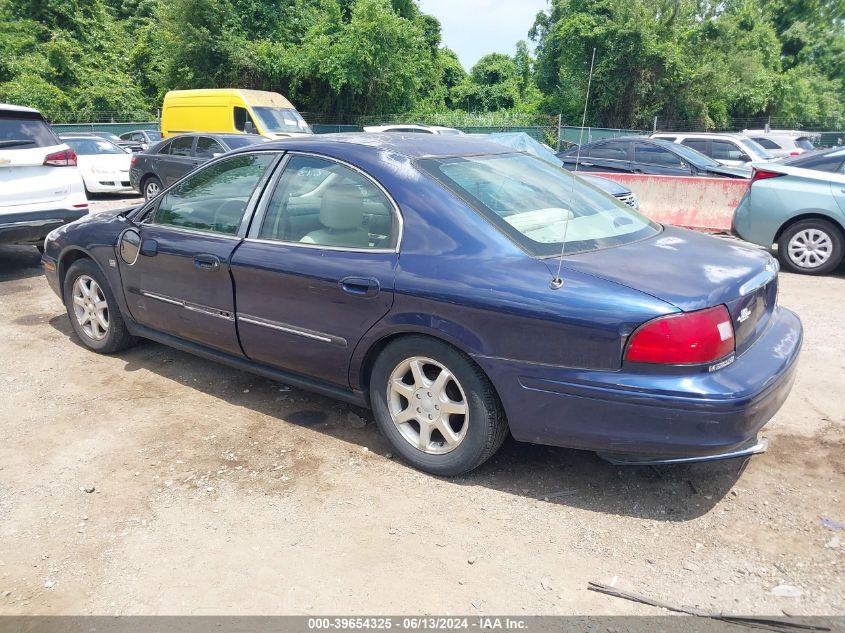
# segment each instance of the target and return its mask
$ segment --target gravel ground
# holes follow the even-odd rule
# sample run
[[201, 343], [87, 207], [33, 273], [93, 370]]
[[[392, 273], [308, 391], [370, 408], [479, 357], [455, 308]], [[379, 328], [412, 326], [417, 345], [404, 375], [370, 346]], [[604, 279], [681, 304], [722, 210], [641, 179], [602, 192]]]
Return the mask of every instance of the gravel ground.
[[[743, 614], [845, 615], [845, 452], [845, 417], [842, 301], [845, 272], [819, 279], [782, 274], [780, 302], [800, 313], [807, 332], [794, 393], [766, 430], [771, 450], [750, 460], [658, 468], [614, 468], [589, 453], [508, 442], [493, 460], [468, 476], [447, 481], [421, 474], [392, 459], [369, 413], [147, 342], [113, 357], [89, 353], [74, 339], [63, 307], [41, 277], [35, 248], [0, 247], [0, 404], [0, 614], [314, 614], [325, 613], [448, 614], [658, 614], [659, 610], [586, 591], [589, 580], [610, 583], [675, 604]], [[98, 200], [95, 210], [131, 201]]]

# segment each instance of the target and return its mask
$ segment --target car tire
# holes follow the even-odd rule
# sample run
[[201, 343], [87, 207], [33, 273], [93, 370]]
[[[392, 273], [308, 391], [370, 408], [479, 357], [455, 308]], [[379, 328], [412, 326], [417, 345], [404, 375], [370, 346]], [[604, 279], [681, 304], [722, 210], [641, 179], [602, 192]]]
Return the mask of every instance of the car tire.
[[414, 335], [401, 338], [387, 346], [377, 357], [370, 375], [369, 392], [375, 419], [380, 429], [400, 457], [415, 468], [439, 476], [457, 476], [472, 470], [487, 460], [499, 449], [507, 434], [508, 427], [500, 401], [489, 379], [470, 358], [450, 345], [432, 338]]
[[75, 261], [66, 274], [63, 287], [66, 309], [72, 326], [77, 336], [86, 347], [98, 353], [109, 354], [128, 348], [137, 342], [137, 338], [130, 334], [122, 317], [119, 307], [104, 275], [96, 263], [86, 258]]
[[823, 275], [829, 273], [838, 267], [843, 258], [843, 235], [840, 229], [830, 222], [822, 219], [811, 218], [794, 223], [785, 229], [778, 239], [778, 257], [784, 270], [790, 272], [811, 275]]
[[146, 202], [160, 194], [163, 187], [161, 181], [155, 176], [149, 176], [144, 180], [142, 192]]

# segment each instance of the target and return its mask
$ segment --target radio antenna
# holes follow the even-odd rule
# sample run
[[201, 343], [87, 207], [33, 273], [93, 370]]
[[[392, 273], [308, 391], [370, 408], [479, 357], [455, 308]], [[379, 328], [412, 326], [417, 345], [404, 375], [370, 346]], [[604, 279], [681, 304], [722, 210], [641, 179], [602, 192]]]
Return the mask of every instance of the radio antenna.
[[[580, 153], [583, 142], [583, 135], [587, 111], [589, 100], [596, 53], [595, 46], [592, 51], [592, 55], [584, 108], [582, 118], [582, 125], [580, 131], [574, 171], [577, 174], [580, 158]], [[557, 273], [550, 283], [550, 289], [559, 289], [565, 284], [561, 276], [562, 264], [565, 252], [566, 240], [569, 222], [572, 215], [572, 210], [570, 209], [565, 222], [561, 251]], [[573, 174], [572, 179], [570, 208], [574, 199], [575, 180], [576, 176]]]

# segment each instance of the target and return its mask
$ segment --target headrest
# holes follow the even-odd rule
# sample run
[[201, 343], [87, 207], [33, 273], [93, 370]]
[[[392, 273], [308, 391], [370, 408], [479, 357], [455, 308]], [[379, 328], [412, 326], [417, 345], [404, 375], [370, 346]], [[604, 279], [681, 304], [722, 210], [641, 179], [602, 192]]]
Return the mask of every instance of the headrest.
[[320, 213], [320, 223], [328, 229], [341, 230], [347, 230], [362, 227], [364, 212], [364, 200], [357, 188], [353, 187], [344, 187], [342, 188], [332, 188], [326, 191], [322, 197]]

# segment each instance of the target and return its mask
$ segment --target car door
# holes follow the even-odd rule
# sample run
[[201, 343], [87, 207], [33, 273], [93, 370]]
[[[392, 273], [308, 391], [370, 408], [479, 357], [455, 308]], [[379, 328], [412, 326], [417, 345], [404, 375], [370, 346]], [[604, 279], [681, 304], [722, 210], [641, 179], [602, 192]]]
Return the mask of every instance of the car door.
[[165, 187], [168, 187], [196, 168], [198, 164], [192, 152], [196, 137], [192, 136], [182, 136], [174, 139], [162, 152], [157, 162], [155, 171]]
[[229, 262], [245, 231], [245, 225], [272, 162], [278, 158], [278, 153], [256, 152], [224, 158], [200, 170], [160, 196], [144, 215], [143, 220], [133, 229], [140, 238], [140, 252], [133, 263], [119, 259], [122, 283], [129, 311], [138, 324], [241, 356], [236, 329], [233, 287], [229, 271]]
[[655, 144], [643, 142], [634, 142], [634, 155], [632, 164], [633, 172], [658, 175], [665, 175], [688, 176], [692, 175], [692, 170], [680, 157], [666, 149]]
[[629, 149], [630, 143], [626, 141], [607, 140], [602, 142], [597, 142], [588, 149], [587, 156], [582, 155], [579, 164], [578, 170], [587, 172], [622, 173], [631, 171], [631, 165], [629, 159]]
[[231, 268], [236, 290], [238, 331], [244, 352], [250, 359], [305, 376], [315, 377], [344, 387], [348, 386], [348, 368], [352, 352], [365, 333], [389, 311], [393, 303], [394, 280], [402, 222], [396, 206], [380, 185], [361, 171], [327, 158], [303, 154], [291, 154], [274, 187], [259, 209], [248, 236], [232, 257]]

